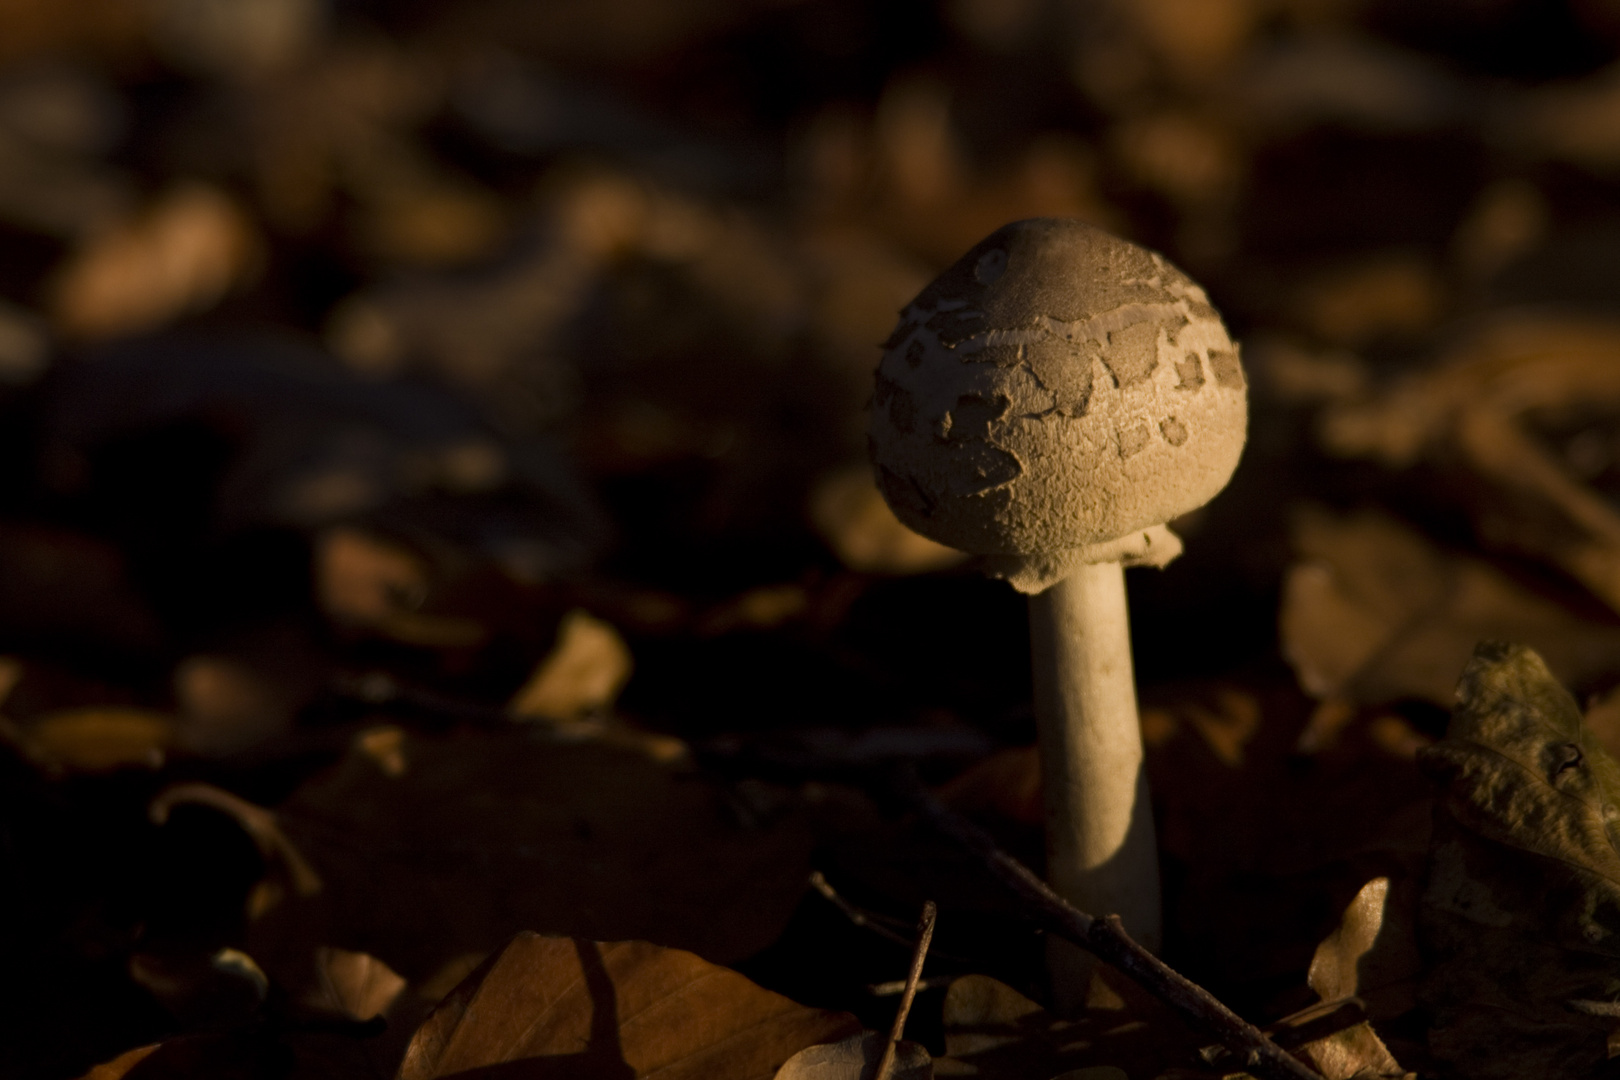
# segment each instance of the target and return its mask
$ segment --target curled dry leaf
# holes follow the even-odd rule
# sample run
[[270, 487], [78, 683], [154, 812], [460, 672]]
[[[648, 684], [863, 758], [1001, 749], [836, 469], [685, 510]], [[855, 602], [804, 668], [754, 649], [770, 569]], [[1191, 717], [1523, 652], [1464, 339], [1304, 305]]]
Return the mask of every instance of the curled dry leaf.
[[552, 652], [544, 658], [508, 705], [508, 713], [516, 719], [547, 719], [565, 722], [610, 707], [632, 672], [632, 659], [629, 649], [612, 625], [577, 609], [563, 617]]
[[1522, 587], [1482, 559], [1442, 551], [1408, 527], [1380, 513], [1368, 510], [1343, 517], [1310, 506], [1295, 514], [1294, 543], [1300, 557], [1285, 580], [1280, 619], [1283, 650], [1305, 690], [1313, 696], [1373, 704], [1411, 696], [1449, 705], [1455, 678], [1478, 640], [1512, 635], [1537, 647], [1560, 677], [1583, 682], [1620, 665], [1620, 629], [1582, 617]]
[[1421, 996], [1434, 1016], [1428, 1039], [1433, 1054], [1465, 1080], [1507, 1080], [1511, 1077], [1589, 1075], [1609, 1057], [1608, 1038], [1619, 1026], [1609, 1004], [1620, 992], [1620, 851], [1615, 840], [1620, 808], [1620, 768], [1584, 726], [1576, 704], [1535, 653], [1521, 646], [1481, 644], [1463, 674], [1446, 738], [1419, 756], [1424, 769], [1442, 786], [1420, 924], [1426, 950], [1434, 962], [1422, 985]]
[[853, 1016], [798, 1005], [694, 954], [638, 942], [605, 943], [522, 932], [444, 999], [412, 1038], [397, 1080], [425, 1080], [521, 1062], [546, 1074], [682, 1080], [766, 1080], [800, 1049], [859, 1031]]
[[[840, 1042], [812, 1046], [800, 1051], [790, 1058], [775, 1075], [774, 1080], [873, 1080], [888, 1041], [886, 1036], [877, 1032], [866, 1032], [850, 1036]], [[896, 1046], [895, 1060], [890, 1075], [891, 1080], [933, 1080], [932, 1060], [924, 1047], [912, 1042], [901, 1041]]]

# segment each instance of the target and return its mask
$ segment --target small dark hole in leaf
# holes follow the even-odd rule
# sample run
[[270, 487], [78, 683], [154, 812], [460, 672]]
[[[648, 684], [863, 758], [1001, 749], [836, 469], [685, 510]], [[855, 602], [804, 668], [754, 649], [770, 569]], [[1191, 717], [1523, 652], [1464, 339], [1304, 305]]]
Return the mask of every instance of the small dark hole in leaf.
[[1566, 753], [1565, 759], [1557, 765], [1552, 774], [1555, 778], [1560, 775], [1566, 770], [1579, 767], [1584, 759], [1583, 751], [1574, 743], [1561, 744], [1558, 748]]

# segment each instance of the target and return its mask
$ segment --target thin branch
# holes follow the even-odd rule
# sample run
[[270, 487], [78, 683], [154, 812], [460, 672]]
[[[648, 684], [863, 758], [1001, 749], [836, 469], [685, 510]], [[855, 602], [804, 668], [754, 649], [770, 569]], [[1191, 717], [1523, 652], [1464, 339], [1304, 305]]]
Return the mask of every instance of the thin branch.
[[901, 770], [897, 782], [898, 793], [934, 826], [976, 855], [997, 879], [1016, 896], [1022, 914], [1042, 930], [1079, 945], [1122, 972], [1178, 1014], [1189, 1027], [1219, 1043], [1234, 1055], [1240, 1066], [1262, 1080], [1322, 1080], [1322, 1076], [1280, 1048], [1259, 1029], [1236, 1015], [1215, 997], [1169, 967], [1129, 937], [1116, 915], [1094, 917], [1068, 904], [1022, 864], [1001, 849], [989, 835], [936, 800], [911, 770]]
[[[912, 937], [893, 928], [908, 925], [901, 920], [860, 908], [839, 894], [819, 869], [810, 874], [809, 883], [816, 892], [839, 909], [852, 924], [875, 933], [908, 950], [912, 950], [914, 942]], [[956, 963], [968, 963], [970, 958], [935, 950], [931, 954], [938, 959]], [[872, 989], [872, 993], [900, 993], [905, 985], [902, 980], [878, 985], [893, 988], [884, 990]]]
[[839, 909], [852, 924], [872, 931], [897, 944], [909, 949], [913, 946], [913, 940], [889, 927], [886, 918], [860, 909], [841, 896], [818, 869], [809, 875], [809, 883], [816, 892]]
[[874, 1080], [890, 1080], [896, 1057], [897, 1046], [902, 1037], [905, 1024], [915, 997], [922, 970], [933, 935], [937, 916], [937, 909], [933, 900], [925, 902], [918, 928], [918, 935], [902, 998], [887, 1041], [874, 1076]]
[[[903, 993], [908, 985], [907, 980], [894, 980], [885, 982], [866, 985], [866, 992], [875, 997], [895, 996]], [[917, 986], [918, 992], [947, 989], [960, 975], [945, 975], [920, 979]]]

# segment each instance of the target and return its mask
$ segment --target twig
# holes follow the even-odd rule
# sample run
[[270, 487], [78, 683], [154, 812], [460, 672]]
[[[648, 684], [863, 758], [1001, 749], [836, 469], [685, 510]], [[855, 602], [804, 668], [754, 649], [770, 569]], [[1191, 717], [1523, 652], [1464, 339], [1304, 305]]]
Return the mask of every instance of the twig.
[[1001, 849], [989, 835], [936, 800], [911, 770], [900, 770], [897, 782], [898, 793], [933, 825], [979, 857], [996, 878], [1016, 895], [1022, 914], [1046, 932], [1077, 944], [1123, 973], [1177, 1013], [1192, 1028], [1232, 1051], [1241, 1067], [1262, 1080], [1322, 1080], [1322, 1076], [1280, 1048], [1261, 1031], [1235, 1014], [1215, 997], [1163, 963], [1128, 936], [1116, 915], [1094, 917], [1069, 905], [1022, 864]]
[[815, 891], [839, 909], [851, 923], [864, 929], [868, 929], [891, 941], [908, 948], [912, 948], [913, 940], [884, 924], [887, 920], [883, 917], [868, 913], [850, 903], [838, 893], [818, 869], [809, 875], [809, 883]]
[[[882, 997], [898, 995], [904, 992], [908, 984], [907, 980], [894, 980], [881, 983], [869, 984], [865, 988], [867, 993], [875, 997]], [[916, 987], [919, 992], [948, 988], [960, 975], [946, 975], [931, 977], [919, 980]]]
[[897, 1048], [916, 993], [922, 970], [934, 931], [937, 914], [936, 904], [930, 900], [925, 902], [918, 928], [918, 935], [904, 992], [888, 1039], [874, 1075], [874, 1080], [889, 1080], [894, 1067]]

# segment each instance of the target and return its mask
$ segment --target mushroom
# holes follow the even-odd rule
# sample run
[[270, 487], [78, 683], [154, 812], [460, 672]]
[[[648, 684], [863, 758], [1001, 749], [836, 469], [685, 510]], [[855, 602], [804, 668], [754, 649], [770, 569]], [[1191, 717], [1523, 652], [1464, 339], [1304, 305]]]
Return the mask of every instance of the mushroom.
[[[1047, 816], [1048, 878], [1059, 893], [1084, 911], [1119, 915], [1130, 933], [1150, 949], [1161, 940], [1157, 855], [1134, 689], [1123, 566], [1167, 564], [1182, 548], [1166, 523], [1203, 505], [1226, 485], [1242, 451], [1247, 415], [1245, 381], [1235, 347], [1202, 289], [1158, 255], [1076, 220], [1030, 219], [999, 228], [936, 278], [904, 309], [877, 371], [869, 443], [880, 489], [901, 521], [929, 538], [981, 557], [986, 569], [1029, 595], [1035, 703]], [[1077, 954], [1051, 957], [1055, 989], [1062, 1003], [1084, 993], [1089, 961]]]

